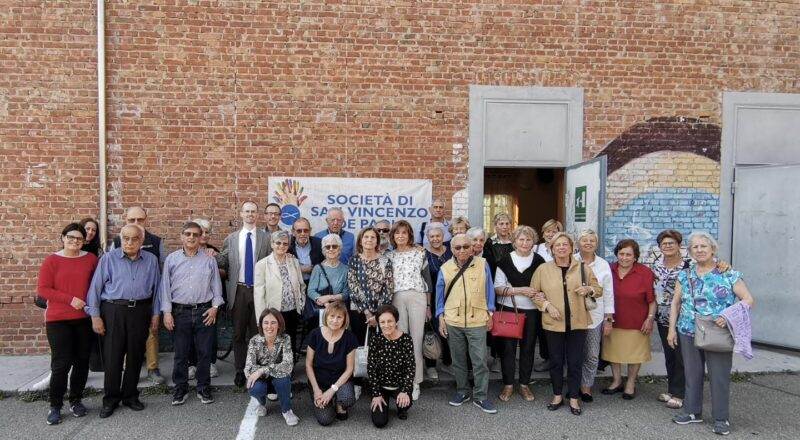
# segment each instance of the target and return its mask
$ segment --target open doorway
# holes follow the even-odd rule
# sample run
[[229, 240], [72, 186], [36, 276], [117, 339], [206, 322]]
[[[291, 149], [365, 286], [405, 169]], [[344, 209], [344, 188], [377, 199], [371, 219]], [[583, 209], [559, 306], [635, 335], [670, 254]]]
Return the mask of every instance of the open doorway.
[[565, 214], [563, 201], [564, 187], [564, 168], [511, 168], [485, 167], [484, 175], [483, 223], [488, 235], [493, 234], [493, 215], [503, 212], [508, 213], [512, 218], [514, 226], [521, 225], [527, 225], [532, 227], [541, 234], [540, 227], [548, 220], [553, 218], [557, 219], [563, 223]]

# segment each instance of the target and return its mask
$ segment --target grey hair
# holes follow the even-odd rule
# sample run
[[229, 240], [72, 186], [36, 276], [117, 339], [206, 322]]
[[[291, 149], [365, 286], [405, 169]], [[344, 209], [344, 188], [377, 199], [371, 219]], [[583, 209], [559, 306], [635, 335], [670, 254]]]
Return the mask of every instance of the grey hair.
[[326, 219], [330, 218], [330, 213], [334, 211], [337, 211], [341, 213], [344, 218], [344, 212], [342, 208], [340, 207], [333, 207], [328, 210], [326, 214]]
[[432, 231], [436, 231], [436, 230], [440, 231], [443, 236], [445, 235], [446, 228], [445, 228], [444, 224], [443, 224], [439, 222], [432, 222], [426, 226], [425, 231], [426, 236], [428, 236]]
[[460, 234], [462, 233], [454, 235], [451, 240], [451, 246], [456, 240], [457, 239], [463, 239], [467, 241], [469, 245], [469, 237], [465, 234]]
[[339, 235], [337, 234], [328, 234], [322, 238], [321, 243], [323, 247], [330, 244], [334, 244], [338, 245], [341, 249], [343, 245], [342, 241]]
[[133, 223], [129, 224], [125, 224], [120, 230], [120, 234], [127, 228], [128, 228], [132, 227], [138, 230], [139, 236], [143, 239], [145, 236], [145, 230], [141, 225]]
[[704, 239], [711, 247], [714, 254], [716, 254], [718, 250], [718, 243], [714, 237], [709, 233], [705, 231], [695, 231], [690, 234], [688, 241], [688, 245], [690, 253], [692, 248], [691, 243], [696, 239]]
[[476, 226], [468, 229], [466, 233], [467, 237], [471, 240], [473, 240], [481, 236], [486, 237], [486, 235], [484, 229], [480, 227]]
[[377, 225], [381, 223], [385, 223], [391, 226], [391, 222], [389, 220], [385, 219], [381, 219], [376, 222], [375, 222], [373, 226]]
[[193, 222], [199, 225], [204, 230], [209, 234], [211, 234], [212, 230], [212, 226], [209, 220], [202, 218], [194, 218]]
[[597, 234], [594, 230], [586, 228], [588, 229], [585, 229], [581, 230], [577, 238], [579, 242], [581, 238], [588, 236], [594, 236], [596, 239], [600, 239], [599, 238]]
[[503, 212], [495, 214], [493, 220], [493, 224], [497, 224], [501, 219], [506, 219], [509, 223], [513, 223], [509, 214], [504, 212]]
[[284, 239], [288, 241], [290, 240], [290, 236], [288, 232], [284, 230], [277, 230], [279, 231], [272, 232], [270, 236], [271, 240], [272, 244], [273, 243], [280, 239]]
[[530, 237], [535, 244], [539, 238], [537, 233], [535, 229], [529, 226], [525, 225], [519, 225], [512, 233], [512, 246], [520, 236], [525, 235]]

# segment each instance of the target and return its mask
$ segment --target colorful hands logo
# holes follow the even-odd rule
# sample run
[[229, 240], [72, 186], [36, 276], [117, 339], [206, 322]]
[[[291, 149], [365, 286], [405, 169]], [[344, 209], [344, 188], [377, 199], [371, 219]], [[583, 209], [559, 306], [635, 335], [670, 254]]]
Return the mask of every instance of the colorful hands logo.
[[281, 222], [290, 227], [300, 216], [299, 206], [308, 198], [303, 193], [304, 189], [297, 180], [287, 179], [278, 184], [277, 188], [273, 194], [273, 200], [281, 206]]

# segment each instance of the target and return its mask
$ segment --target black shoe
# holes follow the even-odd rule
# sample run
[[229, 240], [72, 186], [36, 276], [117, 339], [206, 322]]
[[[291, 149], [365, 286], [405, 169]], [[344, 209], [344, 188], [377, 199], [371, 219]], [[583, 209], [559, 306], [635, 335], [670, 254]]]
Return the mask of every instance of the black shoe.
[[243, 372], [241, 371], [240, 371], [236, 373], [234, 381], [234, 385], [241, 388], [245, 386], [246, 384], [246, 378]]
[[177, 406], [181, 405], [185, 403], [187, 399], [187, 393], [185, 392], [176, 392], [173, 397], [173, 399], [170, 405]]
[[346, 411], [342, 413], [337, 412], [335, 417], [336, 417], [337, 420], [343, 421], [348, 419], [348, 415], [349, 416], [347, 411]]
[[624, 392], [622, 394], [622, 398], [625, 400], [632, 400], [635, 398], [636, 392], [634, 388], [634, 392], [629, 394]]
[[582, 414], [582, 409], [579, 407], [575, 408], [570, 405], [570, 410], [573, 415], [577, 415], [578, 416]]
[[564, 405], [564, 400], [562, 399], [559, 403], [553, 404], [555, 403], [548, 403], [547, 405], [547, 409], [551, 411], [553, 411], [557, 410], [562, 406]]
[[102, 418], [106, 418], [112, 416], [117, 406], [115, 405], [112, 406], [103, 406], [100, 412], [99, 413], [99, 417]]
[[204, 389], [204, 390], [197, 393], [197, 396], [201, 403], [206, 404], [210, 404], [214, 402], [214, 399], [211, 393], [208, 389]]
[[581, 392], [580, 395], [580, 397], [581, 401], [586, 402], [593, 402], [593, 396], [590, 394]]
[[601, 390], [601, 394], [607, 395], [611, 395], [619, 393], [624, 391], [624, 389], [623, 385], [619, 385], [618, 387], [614, 388], [605, 388]]
[[408, 412], [406, 411], [398, 411], [398, 413], [397, 415], [399, 420], [407, 420], [408, 416]]
[[136, 411], [140, 411], [144, 410], [145, 406], [138, 398], [128, 401], [123, 401], [122, 405], [129, 407], [131, 410]]

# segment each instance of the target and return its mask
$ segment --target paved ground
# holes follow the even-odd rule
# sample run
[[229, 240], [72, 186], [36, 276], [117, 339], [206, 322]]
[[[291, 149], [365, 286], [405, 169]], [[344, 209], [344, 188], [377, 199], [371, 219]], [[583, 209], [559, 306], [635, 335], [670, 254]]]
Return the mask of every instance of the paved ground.
[[[629, 402], [616, 397], [599, 396], [597, 401], [585, 405], [585, 414], [576, 418], [564, 408], [551, 413], [544, 407], [550, 390], [546, 383], [538, 383], [534, 388], [538, 401], [528, 404], [515, 395], [511, 402], [500, 405], [498, 415], [486, 415], [470, 404], [456, 409], [445, 404], [450, 392], [449, 384], [425, 388], [421, 398], [412, 409], [408, 421], [391, 420], [389, 427], [379, 433], [381, 439], [502, 439], [515, 438], [584, 439], [691, 439], [716, 438], [710, 431], [710, 421], [700, 425], [678, 426], [669, 421], [674, 412], [655, 400], [664, 387], [662, 383], [640, 383], [637, 398]], [[44, 423], [47, 406], [43, 401], [27, 402], [18, 397], [7, 397], [0, 402], [0, 437], [18, 439], [134, 439], [153, 438], [176, 439], [232, 439], [237, 437], [241, 421], [249, 402], [248, 395], [226, 387], [216, 393], [217, 403], [203, 406], [194, 396], [182, 407], [171, 408], [169, 396], [164, 394], [142, 396], [147, 408], [141, 414], [122, 407], [110, 419], [102, 420], [97, 417], [100, 398], [95, 396], [85, 399], [91, 413], [81, 420], [66, 416], [62, 425], [48, 426]], [[732, 389], [732, 438], [800, 439], [800, 422], [797, 417], [797, 408], [800, 404], [800, 375], [786, 373], [751, 376], [748, 381], [734, 383]], [[258, 420], [253, 438], [357, 439], [378, 434], [368, 419], [368, 400], [363, 397], [351, 412], [350, 420], [325, 428], [318, 426], [310, 414], [310, 399], [304, 391], [297, 391], [292, 403], [301, 421], [297, 427], [287, 427], [273, 405], [267, 417]], [[493, 381], [491, 391], [495, 396], [500, 385]]]

